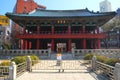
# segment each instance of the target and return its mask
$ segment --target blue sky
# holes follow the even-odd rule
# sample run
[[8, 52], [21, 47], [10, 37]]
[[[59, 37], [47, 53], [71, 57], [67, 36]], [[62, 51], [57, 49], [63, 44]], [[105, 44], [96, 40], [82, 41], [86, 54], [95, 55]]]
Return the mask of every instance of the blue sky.
[[[78, 9], [83, 9], [87, 8], [92, 11], [92, 10], [95, 11], [99, 11], [99, 3], [104, 0], [33, 0], [39, 4], [46, 6], [48, 10], [49, 9], [62, 10]], [[6, 12], [12, 12], [14, 7], [17, 0], [1, 0], [0, 3], [0, 14], [4, 15]], [[112, 6], [112, 10], [115, 11], [119, 8], [120, 8], [120, 0], [108, 0], [110, 1]]]

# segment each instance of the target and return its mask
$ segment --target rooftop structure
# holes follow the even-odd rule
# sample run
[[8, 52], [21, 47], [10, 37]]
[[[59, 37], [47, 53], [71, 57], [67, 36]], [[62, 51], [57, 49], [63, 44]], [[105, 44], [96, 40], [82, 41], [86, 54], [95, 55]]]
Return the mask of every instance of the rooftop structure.
[[111, 3], [107, 0], [103, 0], [105, 1], [100, 2], [99, 7], [100, 5], [100, 12], [110, 12], [111, 10]]

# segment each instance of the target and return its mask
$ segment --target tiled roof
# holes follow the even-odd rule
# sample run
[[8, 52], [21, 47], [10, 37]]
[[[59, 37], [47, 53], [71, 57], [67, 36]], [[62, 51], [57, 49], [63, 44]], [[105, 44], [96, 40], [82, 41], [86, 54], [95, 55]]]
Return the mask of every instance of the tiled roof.
[[116, 12], [110, 12], [102, 13], [96, 12], [92, 12], [87, 9], [75, 10], [49, 10], [37, 9], [33, 11], [28, 14], [18, 14], [8, 13], [5, 15], [10, 16], [18, 16], [23, 17], [21, 16], [26, 17], [83, 17], [98, 16], [103, 16], [112, 15], [116, 15]]

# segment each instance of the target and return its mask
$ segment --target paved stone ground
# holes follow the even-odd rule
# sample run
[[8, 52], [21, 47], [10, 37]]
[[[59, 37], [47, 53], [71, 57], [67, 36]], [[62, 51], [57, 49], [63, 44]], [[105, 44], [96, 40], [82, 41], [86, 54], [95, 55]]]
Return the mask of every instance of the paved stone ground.
[[50, 72], [52, 71], [47, 72], [45, 71], [46, 72], [43, 71], [42, 73], [38, 71], [37, 73], [37, 71], [29, 73], [25, 73], [25, 74], [18, 78], [16, 79], [19, 80], [97, 80], [91, 76], [88, 72], [89, 71], [83, 70], [78, 72], [72, 72], [74, 71], [70, 72], [67, 72], [67, 71], [63, 73], [58, 73], [58, 71], [56, 71], [52, 72], [54, 71]]
[[[59, 70], [57, 68], [56, 63], [56, 54], [52, 54], [50, 60], [47, 60], [48, 62], [41, 61], [41, 65], [39, 62], [38, 65], [39, 66], [35, 65], [38, 67], [33, 66], [35, 67], [32, 68], [34, 68], [32, 72], [28, 73], [28, 72], [17, 78], [16, 80], [107, 80], [105, 79], [104, 79], [93, 73], [89, 71], [88, 71], [86, 66], [82, 64], [84, 62], [80, 59], [76, 62], [72, 61], [74, 62], [71, 61], [74, 60], [74, 59], [71, 54], [61, 54], [63, 55], [62, 58], [65, 62], [64, 62], [66, 66], [70, 66], [65, 68], [69, 70], [65, 70], [64, 72], [61, 71], [60, 73]], [[75, 68], [79, 68], [78, 69], [72, 70], [70, 70]], [[48, 70], [47, 69], [51, 69], [52, 67], [53, 69], [53, 70]], [[65, 61], [70, 61], [68, 62]], [[39, 67], [41, 66], [42, 68]], [[54, 70], [55, 69], [56, 69], [58, 70]], [[45, 69], [43, 68], [47, 68]], [[41, 70], [42, 69], [44, 70]]]
[[[77, 66], [72, 66], [71, 69], [77, 68], [79, 69], [74, 70], [70, 70], [68, 68], [70, 67], [67, 67], [67, 69], [69, 70], [66, 70], [63, 72], [61, 71], [60, 73], [59, 70], [47, 70], [43, 69], [45, 70], [41, 70], [38, 68], [33, 70], [32, 72], [28, 73], [27, 73], [23, 75], [16, 79], [19, 80], [97, 80], [92, 76], [91, 76], [90, 72], [86, 70], [88, 69], [83, 65], [81, 61], [79, 61], [73, 62], [68, 60], [68, 62], [66, 59], [65, 64], [66, 62], [67, 66], [70, 66], [71, 63], [72, 65], [72, 63], [76, 65]], [[49, 68], [49, 64], [51, 63], [45, 63]], [[43, 65], [42, 67], [44, 67]], [[47, 67], [46, 69], [48, 69]], [[79, 67], [78, 66], [79, 64]]]

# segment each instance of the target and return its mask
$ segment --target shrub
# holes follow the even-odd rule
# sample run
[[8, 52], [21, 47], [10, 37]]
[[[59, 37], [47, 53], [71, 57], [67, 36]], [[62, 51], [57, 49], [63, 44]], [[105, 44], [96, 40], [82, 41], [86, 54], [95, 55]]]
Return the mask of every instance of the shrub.
[[39, 57], [35, 55], [32, 55], [30, 56], [31, 60], [39, 60]]
[[118, 62], [120, 62], [119, 59], [114, 58], [111, 58], [107, 59], [105, 63], [111, 66], [116, 66], [114, 65]]
[[22, 63], [26, 61], [26, 56], [18, 56], [16, 57], [15, 57], [11, 60], [13, 61], [17, 64], [18, 64]]
[[[11, 60], [13, 61], [17, 64], [19, 64], [25, 62], [27, 58], [27, 56], [18, 56], [16, 57], [15, 57]], [[39, 60], [39, 58], [37, 56], [33, 55], [30, 56], [31, 60]], [[34, 64], [34, 63], [33, 62], [33, 64]]]
[[91, 60], [94, 55], [92, 54], [86, 54], [84, 58], [84, 60]]
[[0, 65], [1, 66], [10, 66], [10, 61], [6, 61], [8, 62], [2, 62]]
[[105, 63], [105, 62], [108, 58], [104, 56], [96, 56], [98, 62], [99, 61], [103, 63]]
[[32, 61], [33, 59], [32, 64], [33, 65], [35, 64], [38, 63], [39, 57], [35, 55], [31, 55], [30, 57]]

